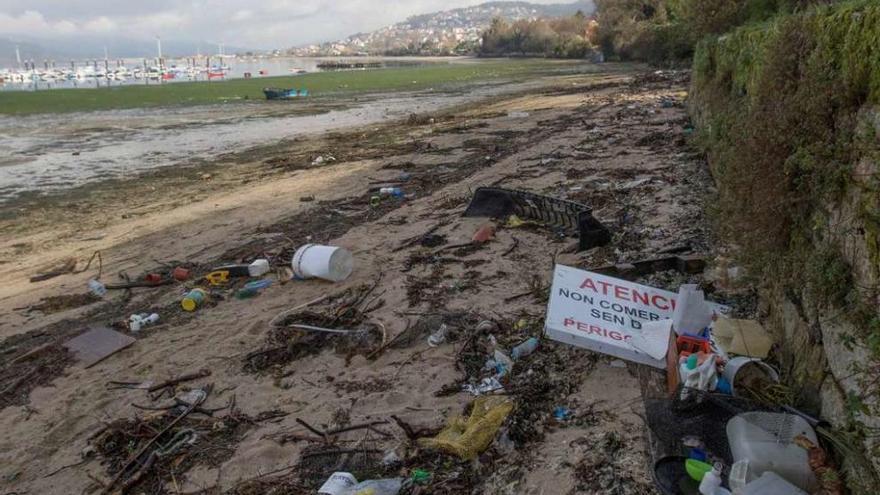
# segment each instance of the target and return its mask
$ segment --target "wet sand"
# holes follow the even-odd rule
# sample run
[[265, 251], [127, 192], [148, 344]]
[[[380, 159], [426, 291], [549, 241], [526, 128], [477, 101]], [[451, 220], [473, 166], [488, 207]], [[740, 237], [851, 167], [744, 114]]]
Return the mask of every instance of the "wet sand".
[[[688, 244], [698, 253], [712, 253], [699, 196], [712, 188], [705, 164], [685, 142], [685, 77], [615, 70], [610, 64], [606, 73], [545, 78], [523, 92], [490, 94], [451, 108], [432, 107], [413, 118], [380, 120], [373, 125], [312, 134], [259, 148], [177, 174], [159, 170], [133, 185], [129, 180], [95, 187], [57, 203], [19, 205], [17, 218], [3, 218], [0, 273], [10, 282], [0, 289], [2, 378], [9, 381], [42, 361], [12, 363], [25, 352], [80, 332], [88, 322], [119, 322], [134, 312], [159, 311], [164, 323], [140, 333], [136, 344], [90, 369], [68, 362], [6, 395], [0, 413], [0, 489], [55, 494], [100, 491], [92, 477], [106, 481], [113, 476], [99, 456], [47, 477], [60, 467], [79, 462], [94, 433], [112, 420], [146, 414], [130, 404], [150, 402], [142, 390], [108, 390], [108, 380], [161, 380], [204, 368], [212, 370], [210, 407], [221, 407], [233, 394], [239, 409], [250, 416], [274, 409], [289, 413], [275, 422], [255, 422], [221, 457], [159, 479], [168, 493], [219, 493], [238, 489], [242, 481], [295, 463], [309, 446], [307, 441], [278, 442], [276, 434], [301, 430], [295, 417], [323, 426], [381, 420], [394, 414], [416, 425], [440, 426], [473, 398], [466, 393], [438, 393], [463, 378], [458, 365], [470, 326], [454, 328], [450, 344], [429, 348], [423, 334], [372, 359], [327, 348], [256, 373], [246, 371], [245, 357], [266, 347], [270, 319], [279, 312], [328, 295], [330, 299], [309, 309], [331, 313], [350, 290], [376, 286], [366, 307], [368, 322], [384, 329], [384, 342], [412, 328], [431, 328], [439, 318], [465, 314], [498, 322], [498, 343], [506, 349], [541, 330], [545, 301], [524, 293], [549, 282], [553, 261], [583, 267], [640, 259], [662, 249]], [[465, 486], [459, 491], [437, 488], [435, 493], [653, 493], [636, 369], [588, 352], [543, 340], [540, 350], [518, 370], [509, 388], [517, 406], [508, 429], [516, 447], [507, 451], [497, 441], [477, 464], [464, 463], [450, 471], [418, 458], [449, 486]], [[269, 256], [280, 274], [294, 248], [306, 242], [328, 242], [354, 251], [356, 267], [351, 279], [337, 285], [318, 281], [277, 282], [253, 300], [228, 299], [189, 315], [177, 309], [184, 285], [135, 290], [129, 299], [116, 292], [103, 301], [56, 311], [28, 310], [46, 297], [82, 293], [94, 269], [31, 284], [27, 278], [73, 255], [81, 268], [96, 249], [102, 253], [104, 280], [115, 281], [121, 271], [133, 277], [177, 260], [205, 266]], [[588, 203], [615, 235], [611, 245], [575, 254], [566, 251], [574, 240], [541, 228], [500, 228], [494, 240], [478, 249], [451, 250], [438, 258], [417, 241], [427, 232], [440, 237], [440, 246], [465, 243], [486, 220], [460, 217], [474, 187], [500, 185]], [[370, 207], [369, 187], [400, 182], [409, 197]], [[367, 440], [380, 451], [401, 445], [400, 430]], [[563, 405], [584, 417], [563, 426], [552, 420], [553, 407]], [[342, 441], [365, 442], [356, 431]], [[680, 280], [654, 281], [673, 289]], [[605, 446], [599, 459], [594, 446]]]

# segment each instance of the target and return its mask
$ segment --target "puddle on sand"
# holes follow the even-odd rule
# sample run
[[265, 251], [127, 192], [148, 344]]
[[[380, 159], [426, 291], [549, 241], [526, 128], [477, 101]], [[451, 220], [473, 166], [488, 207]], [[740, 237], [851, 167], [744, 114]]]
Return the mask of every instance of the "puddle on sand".
[[221, 154], [292, 137], [404, 117], [410, 113], [426, 112], [487, 97], [500, 91], [501, 85], [486, 85], [463, 93], [434, 93], [428, 92], [389, 96], [382, 95], [362, 96], [348, 108], [314, 115], [265, 115], [266, 106], [259, 104], [240, 104], [225, 106], [145, 109], [21, 117], [0, 117], [0, 135], [4, 138], [0, 150], [0, 206], [25, 193], [47, 193], [100, 180], [133, 177], [146, 170], [167, 166], [184, 165], [194, 159], [209, 160]]

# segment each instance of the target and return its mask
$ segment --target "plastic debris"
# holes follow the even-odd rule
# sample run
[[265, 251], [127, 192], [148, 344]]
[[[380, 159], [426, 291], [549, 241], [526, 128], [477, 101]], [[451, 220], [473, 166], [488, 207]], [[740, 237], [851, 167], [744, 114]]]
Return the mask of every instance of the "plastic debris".
[[97, 297], [102, 298], [107, 294], [107, 290], [103, 283], [95, 279], [90, 279], [88, 283], [89, 292], [93, 295]]
[[462, 390], [476, 396], [483, 395], [494, 391], [503, 389], [503, 386], [500, 382], [497, 377], [493, 376], [493, 377], [484, 378], [479, 384], [467, 384], [463, 385]]
[[773, 344], [771, 337], [758, 322], [751, 320], [719, 318], [713, 323], [712, 334], [719, 346], [729, 353], [739, 355], [766, 359]]
[[318, 494], [325, 495], [347, 495], [350, 489], [358, 483], [357, 479], [350, 473], [344, 472], [334, 472], [318, 490]]
[[414, 484], [425, 484], [430, 481], [431, 477], [431, 473], [425, 470], [421, 469], [414, 469], [411, 473], [410, 478]]
[[430, 347], [436, 347], [444, 343], [446, 340], [448, 332], [448, 328], [446, 324], [441, 324], [439, 328], [429, 336], [427, 341]]
[[477, 243], [483, 243], [487, 242], [493, 238], [495, 234], [496, 230], [494, 225], [490, 224], [485, 224], [478, 229], [473, 236], [472, 242]]
[[466, 460], [473, 459], [488, 448], [497, 434], [502, 424], [513, 409], [514, 405], [509, 399], [501, 397], [481, 397], [474, 400], [470, 417], [466, 418], [459, 416], [450, 418], [448, 425], [434, 438], [418, 440], [420, 444], [426, 447], [433, 448], [455, 455]]
[[511, 354], [514, 361], [516, 361], [520, 359], [528, 356], [534, 352], [537, 348], [539, 344], [538, 339], [534, 337], [530, 337], [530, 338], [516, 346], [512, 349]]
[[569, 419], [572, 415], [572, 411], [568, 408], [563, 406], [558, 406], [554, 408], [553, 414], [554, 418], [558, 421], [565, 421]]
[[697, 285], [693, 284], [685, 284], [680, 287], [673, 316], [673, 329], [679, 335], [685, 334], [696, 335], [711, 324], [714, 313], [712, 309], [705, 301], [703, 292], [697, 289]]
[[159, 321], [160, 317], [157, 313], [149, 314], [145, 313], [139, 314], [132, 314], [129, 319], [129, 329], [133, 332], [139, 332], [143, 327], [155, 324]]

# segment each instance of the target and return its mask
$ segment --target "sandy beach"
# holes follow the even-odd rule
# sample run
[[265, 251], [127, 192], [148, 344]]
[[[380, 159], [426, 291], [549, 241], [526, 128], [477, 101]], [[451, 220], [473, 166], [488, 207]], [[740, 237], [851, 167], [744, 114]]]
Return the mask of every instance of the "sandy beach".
[[[358, 429], [338, 436], [338, 445], [386, 452], [410, 441], [390, 416], [418, 428], [439, 428], [475, 398], [460, 389], [480, 356], [476, 325], [491, 320], [498, 345], [506, 349], [542, 332], [547, 292], [554, 262], [584, 268], [637, 260], [677, 247], [709, 258], [714, 252], [701, 199], [713, 188], [705, 161], [688, 143], [689, 123], [684, 107], [688, 76], [609, 64], [589, 73], [548, 76], [523, 84], [474, 88], [454, 94], [371, 96], [354, 107], [301, 116], [271, 116], [284, 126], [314, 124], [307, 133], [273, 133], [256, 140], [270, 116], [244, 109], [233, 124], [217, 124], [230, 146], [209, 150], [216, 159], [179, 168], [141, 169], [135, 181], [123, 173], [86, 181], [77, 190], [43, 198], [22, 197], [2, 208], [0, 252], [0, 383], [17, 383], [0, 396], [0, 492], [39, 494], [100, 493], [119, 468], [126, 449], [108, 447], [106, 435], [122, 420], [161, 414], [135, 406], [158, 407], [169, 402], [170, 394], [153, 399], [145, 390], [109, 388], [108, 381], [157, 382], [205, 369], [211, 376], [172, 387], [172, 394], [212, 384], [204, 408], [228, 408], [198, 418], [218, 435], [201, 433], [189, 449], [144, 476], [132, 493], [275, 493], [254, 484], [269, 480], [291, 488], [276, 493], [313, 493], [321, 481], [302, 465], [316, 442], [296, 419], [327, 429], [387, 420], [374, 429]], [[403, 454], [403, 467], [389, 468], [384, 475], [421, 466], [437, 478], [432, 493], [543, 494], [654, 494], [641, 393], [635, 365], [544, 339], [537, 352], [518, 365], [506, 392], [515, 405], [502, 436], [476, 462]], [[100, 300], [87, 297], [86, 282], [97, 274], [97, 259], [87, 269], [32, 283], [29, 279], [75, 257], [78, 271], [99, 251], [102, 282], [113, 283], [184, 263], [200, 274], [217, 265], [270, 259], [274, 284], [252, 299], [238, 300], [228, 291], [191, 314], [180, 310], [180, 298], [193, 282], [112, 292]], [[518, 189], [584, 203], [614, 235], [611, 244], [577, 253], [570, 248], [577, 240], [540, 225], [515, 227], [487, 218], [463, 218], [462, 213], [479, 185]], [[133, 345], [86, 370], [59, 345], [94, 324], [118, 325], [139, 312], [158, 312], [162, 321], [139, 332]], [[307, 242], [342, 246], [354, 253], [355, 271], [345, 282], [289, 280], [285, 271], [296, 248]], [[316, 338], [305, 332], [281, 335], [269, 322], [280, 312], [321, 299], [296, 313], [305, 319], [362, 325], [370, 330], [368, 339]], [[642, 282], [675, 291], [688, 275], [662, 273]], [[401, 187], [406, 197], [371, 202], [372, 189], [385, 185]], [[490, 243], [460, 248], [486, 223], [498, 230]], [[429, 348], [425, 338], [444, 322], [451, 328], [447, 343]], [[208, 150], [182, 135], [180, 147], [195, 155]], [[552, 413], [560, 405], [574, 412], [571, 420], [557, 422]], [[222, 117], [198, 114], [181, 114], [181, 120]], [[160, 132], [153, 121], [133, 132]], [[269, 354], [283, 337], [292, 343]]]

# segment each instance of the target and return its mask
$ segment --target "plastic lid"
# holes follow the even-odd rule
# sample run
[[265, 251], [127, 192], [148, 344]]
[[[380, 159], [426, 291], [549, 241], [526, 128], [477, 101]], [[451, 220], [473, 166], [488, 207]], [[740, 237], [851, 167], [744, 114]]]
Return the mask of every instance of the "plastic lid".
[[188, 297], [182, 300], [181, 303], [182, 308], [186, 311], [193, 311], [196, 309], [197, 305], [196, 301]]

